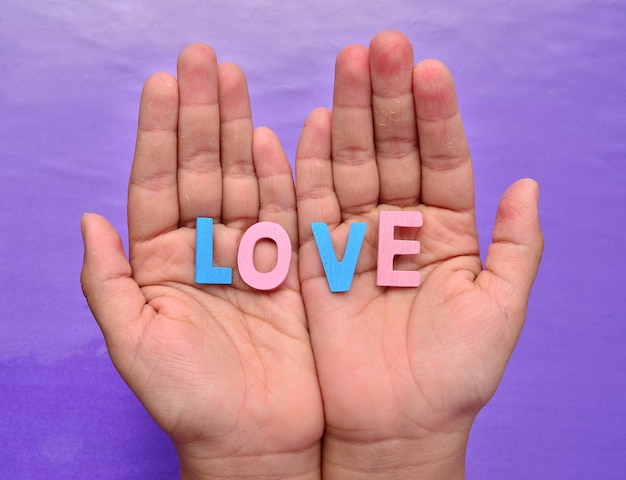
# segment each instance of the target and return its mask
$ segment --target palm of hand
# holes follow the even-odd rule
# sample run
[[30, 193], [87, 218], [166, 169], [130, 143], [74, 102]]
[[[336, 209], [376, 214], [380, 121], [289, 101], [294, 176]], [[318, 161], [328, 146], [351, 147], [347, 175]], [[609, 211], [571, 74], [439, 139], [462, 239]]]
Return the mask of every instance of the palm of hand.
[[[321, 423], [318, 389], [305, 322], [304, 310], [294, 267], [282, 288], [269, 292], [254, 291], [237, 278], [232, 285], [195, 285], [192, 278], [195, 234], [192, 229], [184, 227], [131, 248], [133, 271], [146, 302], [139, 319], [132, 326], [134, 339], [132, 362], [127, 367], [129, 381], [138, 391], [147, 408], [172, 437], [185, 442], [238, 436], [239, 443], [245, 432], [259, 440], [259, 423], [269, 427], [261, 432], [277, 443], [269, 447], [267, 438], [262, 441], [262, 446], [282, 450], [299, 449], [297, 442], [315, 437]], [[216, 251], [217, 258], [234, 260], [242, 231], [222, 225], [215, 225], [215, 243], [225, 248]], [[311, 415], [301, 416], [302, 407]], [[293, 433], [296, 438], [283, 438]], [[293, 264], [298, 264], [295, 253]]]
[[[326, 437], [348, 442], [378, 442], [398, 438], [420, 438], [452, 430], [467, 432], [476, 413], [493, 394], [521, 328], [529, 284], [513, 291], [509, 278], [518, 274], [511, 269], [518, 260], [532, 272], [537, 258], [520, 260], [517, 252], [496, 244], [484, 271], [479, 256], [475, 222], [473, 182], [470, 157], [450, 74], [439, 62], [425, 61], [413, 69], [411, 45], [403, 36], [390, 32], [378, 35], [368, 49], [349, 46], [337, 59], [333, 113], [318, 109], [308, 118], [298, 148], [296, 172], [301, 249], [300, 254], [302, 287], [326, 414]], [[412, 258], [400, 257], [398, 269], [421, 270], [421, 285], [417, 288], [382, 288], [376, 286], [378, 212], [402, 209], [421, 211], [425, 224], [411, 237], [420, 241], [421, 253]], [[367, 231], [350, 292], [339, 294], [329, 291], [309, 225], [312, 221], [326, 221], [339, 257], [352, 221], [367, 222]], [[494, 242], [516, 243], [506, 236], [520, 228], [516, 209], [532, 211], [532, 198], [525, 205], [521, 196], [532, 197], [531, 186], [526, 182], [507, 194], [512, 200], [501, 203], [498, 216], [505, 221], [494, 232]], [[539, 229], [533, 223], [533, 236]]]
[[[376, 286], [376, 237], [378, 212], [390, 206], [381, 206], [363, 217], [355, 217], [350, 221], [366, 221], [368, 230], [350, 292], [343, 294], [330, 293], [325, 277], [315, 277], [303, 285], [326, 412], [327, 431], [335, 431], [359, 441], [383, 440], [401, 435], [416, 436], [439, 433], [461, 419], [463, 428], [494, 392], [503, 364], [488, 358], [501, 341], [510, 346], [514, 340], [500, 324], [503, 314], [488, 294], [474, 283], [481, 266], [477, 251], [477, 237], [471, 234], [473, 219], [463, 214], [452, 214], [429, 208], [420, 208], [426, 220], [417, 237], [421, 243], [421, 253], [401, 267], [421, 271], [421, 285], [416, 288], [385, 288]], [[440, 219], [466, 217], [466, 222], [452, 222], [449, 227]], [[441, 248], [440, 234], [453, 241], [445, 248]], [[316, 245], [302, 245], [303, 263], [308, 248], [314, 249]], [[458, 231], [458, 223], [469, 223], [467, 231]], [[345, 238], [345, 231], [333, 236]]]
[[[297, 269], [297, 233], [293, 181], [288, 163], [276, 136], [266, 128], [253, 132], [245, 77], [235, 65], [217, 65], [214, 54], [205, 46], [194, 44], [180, 53], [178, 81], [166, 74], [157, 74], [146, 82], [141, 102], [137, 146], [129, 187], [130, 264], [125, 260], [118, 235], [104, 219], [90, 215], [83, 220], [86, 254], [83, 281], [87, 297], [105, 335], [114, 364], [148, 410], [178, 446], [203, 443], [210, 455], [223, 458], [301, 451], [318, 443], [323, 427], [321, 400], [308, 334]], [[244, 230], [257, 221], [275, 221], [286, 228], [294, 246], [290, 271], [283, 285], [269, 293], [251, 289], [235, 274], [231, 285], [198, 285], [194, 283], [195, 217], [214, 217], [215, 264], [235, 267], [239, 242]], [[260, 268], [271, 263], [274, 248], [261, 242], [257, 247]]]

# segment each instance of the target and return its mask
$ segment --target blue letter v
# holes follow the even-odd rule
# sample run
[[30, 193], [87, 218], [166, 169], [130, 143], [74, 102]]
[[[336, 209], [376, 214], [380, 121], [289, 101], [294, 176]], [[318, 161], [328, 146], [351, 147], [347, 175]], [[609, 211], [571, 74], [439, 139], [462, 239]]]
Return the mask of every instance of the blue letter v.
[[331, 292], [344, 292], [349, 290], [351, 285], [362, 244], [366, 228], [366, 222], [356, 222], [351, 224], [348, 239], [342, 261], [338, 261], [335, 255], [329, 232], [328, 225], [321, 222], [313, 222], [311, 225], [320, 256]]

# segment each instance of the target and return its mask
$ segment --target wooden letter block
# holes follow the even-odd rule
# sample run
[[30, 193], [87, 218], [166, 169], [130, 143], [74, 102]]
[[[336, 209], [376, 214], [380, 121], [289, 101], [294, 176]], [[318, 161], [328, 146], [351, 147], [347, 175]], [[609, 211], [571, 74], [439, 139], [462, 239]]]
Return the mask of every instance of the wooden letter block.
[[227, 267], [213, 267], [213, 219], [199, 217], [196, 221], [196, 251], [195, 274], [195, 282], [198, 284], [232, 284], [232, 269]]
[[311, 226], [323, 266], [331, 292], [345, 292], [349, 290], [351, 285], [366, 229], [366, 223], [362, 222], [356, 222], [351, 224], [348, 239], [342, 261], [338, 261], [334, 251], [327, 224], [320, 222], [313, 222]]
[[395, 240], [394, 235], [394, 227], [421, 227], [423, 223], [421, 212], [391, 211], [382, 211], [379, 217], [378, 257], [377, 268], [377, 286], [417, 287], [420, 282], [420, 273], [416, 271], [397, 271], [393, 269], [394, 256], [401, 255], [416, 254], [420, 252], [420, 242], [415, 240]]
[[[283, 227], [273, 222], [260, 222], [251, 226], [243, 235], [239, 246], [238, 255], [238, 271], [243, 280], [251, 287], [260, 290], [270, 290], [279, 286], [285, 279], [288, 273], [292, 253], [291, 242], [287, 233]], [[276, 264], [272, 270], [268, 272], [259, 272], [254, 265], [254, 250], [257, 242], [263, 238], [271, 239], [276, 243], [277, 249], [277, 260]]]

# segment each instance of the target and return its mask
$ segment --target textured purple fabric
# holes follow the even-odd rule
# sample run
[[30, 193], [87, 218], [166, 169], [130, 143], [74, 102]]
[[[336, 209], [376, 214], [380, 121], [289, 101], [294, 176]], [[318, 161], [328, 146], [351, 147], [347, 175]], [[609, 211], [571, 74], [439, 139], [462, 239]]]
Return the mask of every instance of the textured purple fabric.
[[292, 159], [298, 134], [309, 109], [331, 105], [334, 56], [347, 43], [367, 43], [376, 31], [390, 27], [405, 32], [414, 42], [416, 59], [435, 56], [448, 64], [455, 76], [476, 170], [478, 221], [485, 252], [497, 201], [510, 182], [527, 175], [536, 178], [542, 186], [541, 213], [546, 240], [545, 258], [531, 299], [526, 326], [497, 395], [476, 420], [468, 450], [468, 478], [626, 479], [626, 293], [624, 277], [626, 262], [626, 4], [620, 0], [477, 0], [470, 2], [458, 0], [368, 0], [279, 2], [248, 0], [215, 2], [144, 0], [133, 2], [84, 2], [76, 0], [0, 1], [0, 206], [0, 478], [172, 479], [178, 475], [176, 455], [166, 436], [157, 428], [112, 367], [100, 333], [82, 297], [78, 280], [82, 254], [78, 224], [83, 211], [104, 213], [120, 231], [125, 232], [125, 189], [133, 151], [138, 100], [143, 79], [159, 69], [173, 72], [178, 51], [193, 40], [213, 44], [221, 59], [239, 63], [249, 76], [255, 123], [276, 129]]

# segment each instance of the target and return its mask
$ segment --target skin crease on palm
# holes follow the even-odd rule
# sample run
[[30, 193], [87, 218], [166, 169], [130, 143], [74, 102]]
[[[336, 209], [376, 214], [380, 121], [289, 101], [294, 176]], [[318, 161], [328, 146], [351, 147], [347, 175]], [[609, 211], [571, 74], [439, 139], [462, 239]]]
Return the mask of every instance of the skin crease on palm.
[[[136, 151], [129, 185], [128, 214], [130, 261], [126, 260], [119, 235], [104, 218], [89, 213], [82, 218], [85, 258], [81, 280], [87, 300], [104, 334], [112, 360], [127, 383], [178, 448], [183, 478], [238, 478], [254, 471], [253, 478], [393, 478], [401, 473], [416, 478], [462, 478], [465, 447], [473, 419], [495, 391], [523, 325], [529, 293], [539, 265], [543, 244], [537, 213], [538, 188], [534, 180], [519, 180], [507, 190], [498, 206], [492, 244], [482, 265], [475, 221], [472, 165], [451, 75], [445, 66], [431, 59], [414, 65], [412, 46], [404, 35], [388, 30], [377, 35], [369, 47], [349, 46], [337, 56], [333, 110], [316, 109], [305, 122], [296, 154], [296, 188], [288, 162], [277, 137], [267, 128], [254, 129], [245, 78], [238, 66], [218, 62], [211, 48], [197, 43], [186, 48], [179, 57], [177, 78], [159, 73], [147, 80], [141, 99]], [[214, 218], [215, 265], [235, 265], [239, 240], [250, 224], [271, 220], [287, 229], [293, 248], [290, 270], [284, 284], [269, 292], [250, 289], [233, 270], [233, 285], [196, 285], [193, 279], [196, 217]], [[398, 257], [395, 268], [421, 271], [421, 285], [415, 289], [376, 286], [377, 216], [383, 210], [421, 211], [424, 226], [397, 233], [421, 243], [419, 255]], [[330, 293], [310, 227], [312, 221], [327, 222], [339, 257], [352, 221], [367, 222], [367, 230], [350, 292]], [[273, 247], [269, 242], [258, 245], [255, 257], [260, 270], [272, 267]]]

